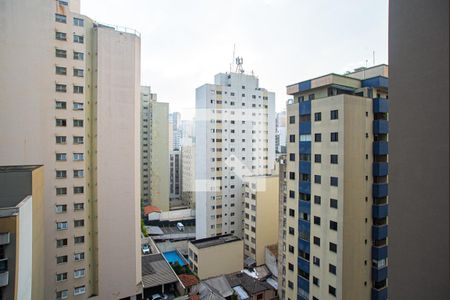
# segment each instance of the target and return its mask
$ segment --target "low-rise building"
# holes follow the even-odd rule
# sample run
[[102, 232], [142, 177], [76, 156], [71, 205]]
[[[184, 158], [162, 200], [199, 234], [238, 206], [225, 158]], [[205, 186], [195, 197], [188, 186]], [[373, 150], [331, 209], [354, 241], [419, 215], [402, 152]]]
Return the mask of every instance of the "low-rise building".
[[228, 282], [240, 299], [257, 300], [266, 300], [277, 299], [277, 292], [271, 285], [264, 281], [259, 280], [250, 276], [244, 272], [238, 272], [232, 274], [226, 275]]
[[44, 246], [43, 177], [43, 166], [6, 166], [0, 168], [0, 299], [19, 299], [28, 300], [35, 299], [39, 300], [44, 299], [44, 280], [43, 267]]
[[243, 241], [237, 237], [230, 234], [228, 235], [219, 236], [195, 240], [189, 242], [188, 249], [189, 264], [191, 269], [201, 280], [207, 278], [217, 276], [223, 274], [227, 274], [239, 271], [243, 268], [243, 261], [244, 257], [243, 250]]

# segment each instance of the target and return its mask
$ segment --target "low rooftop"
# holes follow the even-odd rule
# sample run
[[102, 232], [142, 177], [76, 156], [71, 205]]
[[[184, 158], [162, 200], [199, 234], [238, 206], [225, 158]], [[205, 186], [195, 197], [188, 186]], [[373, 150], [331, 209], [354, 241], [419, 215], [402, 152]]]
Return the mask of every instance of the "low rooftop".
[[40, 167], [40, 165], [15, 165], [13, 166], [0, 166], [0, 208], [13, 208], [17, 206], [28, 196], [32, 195], [32, 172], [36, 169]]
[[274, 289], [272, 286], [265, 282], [261, 281], [258, 280], [246, 274], [241, 272], [237, 272], [237, 273], [226, 275], [226, 277], [231, 287], [242, 286], [240, 287], [244, 288], [247, 293], [252, 296], [260, 293], [264, 291]]
[[151, 255], [146, 255], [142, 256], [142, 281], [144, 288], [154, 287], [166, 284], [175, 283], [179, 280], [170, 266], [161, 254], [153, 254]]
[[190, 242], [194, 245], [199, 249], [215, 246], [219, 245], [233, 242], [238, 241], [241, 239], [231, 234], [227, 234], [229, 235], [225, 235], [206, 238], [200, 239], [198, 239]]

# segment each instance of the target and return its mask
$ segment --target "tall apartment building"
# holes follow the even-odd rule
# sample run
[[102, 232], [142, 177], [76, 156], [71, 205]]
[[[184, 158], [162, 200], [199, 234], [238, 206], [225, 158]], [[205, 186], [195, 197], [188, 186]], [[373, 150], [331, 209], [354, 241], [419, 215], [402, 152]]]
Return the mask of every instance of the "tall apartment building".
[[277, 154], [286, 153], [286, 121], [287, 123], [286, 116], [286, 111], [284, 111], [276, 114], [276, 127], [275, 146], [276, 152]]
[[43, 166], [0, 166], [0, 299], [23, 300], [44, 300], [44, 295], [44, 195]]
[[140, 72], [140, 36], [134, 31], [102, 25], [79, 13], [79, 0], [37, 0], [33, 1], [2, 1], [0, 12], [0, 50], [0, 102], [0, 138], [2, 142], [0, 149], [0, 165], [23, 164], [44, 165], [45, 267], [44, 285], [44, 299], [135, 299], [141, 291], [139, 176], [139, 94]]
[[202, 238], [225, 234], [232, 234], [242, 237], [243, 229], [243, 218], [244, 186], [242, 177], [246, 175], [267, 175], [273, 167], [275, 151], [274, 147], [275, 119], [274, 108], [275, 94], [259, 86], [259, 79], [255, 76], [242, 73], [222, 73], [215, 75], [215, 84], [206, 84], [196, 89], [196, 116], [195, 129], [196, 135], [195, 162], [196, 194], [196, 238]]
[[170, 151], [170, 198], [171, 202], [180, 200], [181, 196], [182, 182], [182, 173], [181, 175], [182, 160], [181, 151], [177, 149], [176, 151], [175, 149]]
[[170, 172], [169, 167], [169, 124], [168, 120], [169, 108], [169, 103], [157, 102], [157, 95], [152, 93], [150, 86], [142, 86], [141, 89], [141, 197], [142, 201], [145, 205], [150, 204], [156, 206], [164, 211], [168, 211], [170, 207], [169, 202], [169, 176]]
[[181, 199], [183, 204], [191, 208], [195, 207], [195, 148], [194, 125], [192, 121], [183, 120], [182, 123], [181, 155], [181, 180], [182, 184], [181, 193]]
[[169, 114], [169, 127], [171, 131], [171, 136], [170, 141], [171, 139], [171, 143], [169, 146], [174, 150], [180, 150], [181, 145], [182, 131], [182, 127], [181, 114], [178, 112], [174, 112]]
[[279, 217], [278, 236], [278, 264], [277, 268], [278, 280], [278, 293], [280, 296], [285, 295], [285, 280], [286, 270], [285, 266], [286, 258], [286, 227], [287, 217], [286, 213], [287, 211], [286, 204], [287, 196], [286, 192], [287, 188], [286, 175], [286, 156], [287, 155], [283, 154], [278, 157], [279, 178], [278, 183], [279, 196], [278, 213]]
[[390, 73], [390, 98], [393, 99], [390, 109], [391, 123], [390, 131], [391, 141], [389, 146], [390, 156], [390, 179], [392, 183], [390, 187], [389, 228], [389, 299], [450, 299], [450, 260], [449, 167], [449, 0], [422, 1], [418, 0], [389, 0], [389, 51]]
[[244, 203], [244, 254], [246, 259], [250, 258], [251, 261], [256, 263], [257, 267], [265, 263], [265, 253], [266, 247], [278, 243], [279, 216], [278, 211], [279, 193], [279, 184], [278, 169], [270, 175], [248, 176], [244, 177], [245, 192]]
[[286, 92], [294, 97], [294, 101], [287, 105], [288, 132], [286, 179], [287, 183], [286, 218], [285, 282], [283, 299], [387, 299], [387, 259], [388, 131], [388, 68], [385, 64], [369, 68], [363, 68], [345, 75], [330, 74], [288, 86]]

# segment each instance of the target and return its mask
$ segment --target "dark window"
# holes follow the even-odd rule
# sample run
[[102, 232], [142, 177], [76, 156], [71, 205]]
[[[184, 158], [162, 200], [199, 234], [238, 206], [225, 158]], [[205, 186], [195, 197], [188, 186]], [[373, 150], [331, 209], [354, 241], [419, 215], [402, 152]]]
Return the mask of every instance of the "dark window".
[[314, 120], [317, 121], [321, 121], [321, 114], [322, 113], [318, 112], [314, 114]]
[[303, 102], [304, 100], [304, 96], [299, 96], [298, 99], [299, 102]]
[[289, 192], [289, 197], [291, 198], [295, 198], [295, 192], [291, 190]]
[[319, 225], [320, 225], [321, 221], [321, 218], [317, 216], [314, 216], [314, 224]]
[[320, 206], [321, 202], [321, 197], [316, 195], [314, 197], [314, 202], [315, 204], [319, 204]]
[[336, 266], [335, 266], [331, 264], [329, 264], [329, 272], [332, 274], [336, 275]]
[[319, 175], [314, 175], [314, 183], [320, 184], [321, 182], [321, 176]]
[[330, 113], [330, 118], [331, 120], [335, 120], [338, 119], [338, 110], [332, 110]]
[[336, 177], [330, 177], [330, 185], [333, 186], [338, 186], [338, 178]]
[[289, 214], [291, 217], [295, 217], [295, 210], [293, 209], [289, 209]]
[[319, 154], [315, 154], [314, 157], [314, 162], [317, 163], [321, 163], [321, 155]]
[[330, 199], [330, 207], [332, 208], [336, 208], [337, 210], [338, 206], [338, 200], [336, 199]]
[[289, 172], [289, 179], [294, 180], [295, 180], [295, 172]]
[[290, 161], [295, 161], [295, 154], [294, 153], [290, 153], [289, 156]]
[[332, 252], [337, 253], [337, 245], [335, 243], [331, 243], [330, 241], [329, 246], [329, 250]]
[[334, 154], [333, 154], [331, 155], [330, 156], [330, 163], [333, 164], [338, 164], [338, 155]]
[[289, 123], [291, 124], [295, 124], [295, 116], [290, 116], [289, 119]]
[[294, 287], [294, 286], [293, 282], [289, 281], [288, 282], [288, 287], [291, 289], [295, 288]]
[[290, 235], [294, 235], [295, 233], [295, 231], [293, 227], [289, 227], [289, 233]]
[[331, 142], [337, 142], [338, 140], [338, 133], [336, 132], [332, 132], [331, 135]]
[[319, 279], [313, 276], [313, 284], [317, 286], [321, 286], [319, 284]]
[[332, 287], [334, 286], [329, 285], [329, 294], [334, 295], [332, 296], [336, 296], [336, 288]]
[[288, 268], [290, 271], [294, 271], [294, 265], [290, 263], [288, 264]]
[[295, 135], [290, 135], [289, 137], [289, 141], [292, 143], [295, 142]]
[[321, 134], [320, 133], [316, 133], [314, 136], [314, 141], [317, 142], [321, 142]]
[[313, 238], [313, 242], [315, 245], [320, 246], [320, 238], [315, 236]]
[[308, 95], [308, 100], [314, 100], [315, 98], [315, 94], [312, 94]]
[[333, 221], [330, 221], [330, 229], [333, 230], [337, 231], [337, 226], [338, 228], [337, 222]]
[[313, 264], [319, 267], [320, 267], [320, 258], [313, 256]]
[[288, 249], [290, 253], [294, 253], [294, 248], [291, 244], [290, 246], [289, 244]]

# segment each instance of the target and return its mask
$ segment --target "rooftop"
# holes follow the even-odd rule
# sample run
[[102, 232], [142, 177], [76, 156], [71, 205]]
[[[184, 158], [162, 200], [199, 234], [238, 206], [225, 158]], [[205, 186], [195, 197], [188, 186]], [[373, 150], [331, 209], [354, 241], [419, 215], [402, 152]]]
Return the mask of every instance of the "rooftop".
[[199, 239], [189, 242], [194, 245], [199, 249], [215, 246], [219, 245], [233, 242], [238, 241], [241, 239], [237, 237], [230, 234], [226, 235], [225, 235]]
[[232, 288], [233, 287], [240, 286], [244, 288], [246, 292], [252, 296], [273, 288], [273, 287], [265, 282], [261, 281], [258, 280], [246, 274], [241, 272], [230, 274], [225, 276]]
[[40, 167], [40, 165], [17, 165], [15, 166], [0, 166], [0, 208], [11, 208], [16, 207], [28, 196], [32, 194], [32, 172], [36, 169]]
[[161, 254], [154, 254], [150, 255], [146, 255], [142, 256], [142, 281], [144, 288], [154, 287], [166, 284], [178, 282], [178, 279], [174, 272], [170, 266]]
[[198, 284], [199, 281], [196, 276], [188, 274], [181, 274], [178, 276], [185, 287], [190, 287], [194, 285]]
[[144, 207], [144, 215], [147, 215], [154, 212], [159, 212], [160, 214], [161, 210], [158, 207], [150, 205], [148, 205]]

